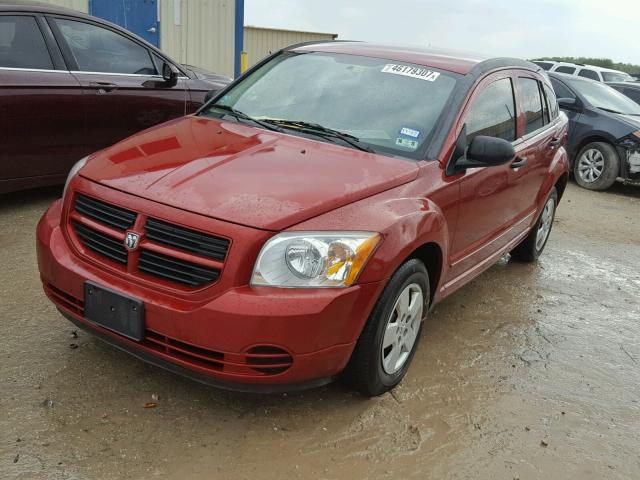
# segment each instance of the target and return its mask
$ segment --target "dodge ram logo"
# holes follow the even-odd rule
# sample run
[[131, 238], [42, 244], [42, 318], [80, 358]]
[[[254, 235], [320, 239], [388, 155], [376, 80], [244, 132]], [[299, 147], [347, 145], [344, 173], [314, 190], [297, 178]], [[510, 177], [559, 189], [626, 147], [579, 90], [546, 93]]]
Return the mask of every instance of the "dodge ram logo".
[[126, 232], [126, 234], [124, 242], [125, 247], [129, 250], [132, 251], [137, 249], [139, 243], [140, 235], [134, 232], [128, 231], [130, 232]]

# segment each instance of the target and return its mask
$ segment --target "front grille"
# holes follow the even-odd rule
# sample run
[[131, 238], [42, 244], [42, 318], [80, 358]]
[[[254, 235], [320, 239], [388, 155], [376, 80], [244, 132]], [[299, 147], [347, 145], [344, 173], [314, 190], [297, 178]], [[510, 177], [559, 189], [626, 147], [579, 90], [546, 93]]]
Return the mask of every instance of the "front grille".
[[126, 265], [128, 260], [128, 253], [122, 242], [119, 240], [92, 229], [78, 222], [73, 222], [76, 233], [81, 242], [85, 247], [114, 261], [121, 264]]
[[143, 249], [140, 255], [138, 267], [140, 271], [154, 275], [168, 280], [186, 284], [190, 286], [199, 286], [216, 281], [219, 275], [220, 271], [215, 268], [206, 267], [190, 262], [147, 250]]
[[[70, 225], [76, 233], [76, 240], [88, 251], [116, 263], [127, 267], [127, 271], [134, 275], [139, 273], [189, 288], [201, 287], [217, 282], [230, 246], [230, 240], [173, 224], [166, 221], [153, 218], [147, 218], [145, 214], [123, 208], [76, 192], [70, 217]], [[130, 252], [124, 245], [124, 237], [126, 231], [133, 231], [141, 236], [138, 248]]]
[[173, 247], [217, 260], [222, 261], [225, 259], [229, 245], [229, 241], [225, 239], [209, 235], [185, 228], [176, 226], [156, 219], [149, 218], [145, 225], [145, 231], [147, 238], [167, 246]]
[[82, 316], [84, 313], [84, 302], [81, 300], [61, 290], [50, 283], [45, 283], [45, 290], [56, 304], [71, 311], [76, 314]]
[[85, 216], [99, 222], [121, 230], [125, 230], [134, 226], [137, 215], [136, 213], [80, 194], [77, 194], [75, 198], [75, 210]]

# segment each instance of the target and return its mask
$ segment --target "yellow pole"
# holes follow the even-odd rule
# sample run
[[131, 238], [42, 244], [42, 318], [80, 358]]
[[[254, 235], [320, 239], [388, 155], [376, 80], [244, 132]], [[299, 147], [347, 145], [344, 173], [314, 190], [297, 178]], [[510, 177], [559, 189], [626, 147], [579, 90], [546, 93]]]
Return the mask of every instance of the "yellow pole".
[[242, 51], [241, 53], [240, 62], [240, 73], [243, 74], [248, 68], [248, 55], [246, 51]]

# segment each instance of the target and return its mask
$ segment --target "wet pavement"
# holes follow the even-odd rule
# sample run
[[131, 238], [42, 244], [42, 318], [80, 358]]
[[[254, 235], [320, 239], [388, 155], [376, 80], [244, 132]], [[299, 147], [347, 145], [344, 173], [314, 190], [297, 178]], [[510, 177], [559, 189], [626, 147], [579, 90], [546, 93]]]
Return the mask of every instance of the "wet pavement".
[[[0, 197], [0, 249], [2, 256], [0, 319], [0, 479], [263, 479], [302, 478], [325, 479], [443, 478], [460, 479], [640, 479], [640, 189], [618, 185], [606, 193], [589, 192], [570, 184], [561, 204], [547, 249], [536, 266], [504, 260], [438, 306], [428, 319], [409, 374], [398, 389], [377, 399], [364, 399], [339, 384], [297, 394], [261, 396], [228, 393], [191, 382], [141, 362], [102, 343], [83, 332], [77, 333], [46, 299], [39, 284], [34, 248], [34, 230], [38, 218], [60, 190], [52, 189]], [[144, 409], [148, 401], [158, 406]]]

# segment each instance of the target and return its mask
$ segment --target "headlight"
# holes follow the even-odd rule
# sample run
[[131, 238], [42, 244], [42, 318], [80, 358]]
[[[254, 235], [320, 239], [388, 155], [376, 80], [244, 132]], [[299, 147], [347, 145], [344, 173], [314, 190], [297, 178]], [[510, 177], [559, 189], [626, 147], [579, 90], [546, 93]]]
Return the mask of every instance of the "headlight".
[[288, 288], [314, 288], [347, 287], [353, 284], [380, 242], [381, 237], [378, 233], [368, 232], [293, 232], [276, 235], [263, 246], [253, 271], [251, 284], [255, 286], [270, 286]]
[[64, 186], [62, 198], [64, 198], [65, 197], [68, 186], [71, 180], [79, 171], [86, 163], [89, 157], [87, 156], [76, 162], [69, 172], [69, 173]]

